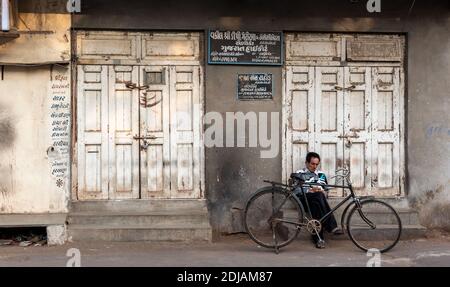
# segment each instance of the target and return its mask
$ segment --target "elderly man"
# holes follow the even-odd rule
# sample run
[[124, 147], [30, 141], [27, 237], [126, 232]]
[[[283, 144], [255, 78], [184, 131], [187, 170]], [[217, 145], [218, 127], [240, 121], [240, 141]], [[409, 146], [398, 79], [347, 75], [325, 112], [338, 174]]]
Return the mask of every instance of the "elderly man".
[[[310, 209], [311, 215], [313, 218], [318, 220], [331, 210], [327, 200], [327, 194], [328, 188], [325, 186], [312, 186], [310, 187], [306, 187], [302, 190], [306, 195]], [[306, 157], [305, 168], [295, 172], [302, 174], [302, 178], [307, 182], [311, 182], [320, 184], [327, 185], [327, 179], [324, 173], [318, 170], [318, 167], [320, 163], [320, 155], [314, 152], [309, 152]], [[323, 239], [323, 229], [336, 235], [340, 235], [343, 234], [342, 230], [338, 228], [336, 221], [332, 213], [323, 223], [322, 228], [319, 234], [321, 239], [320, 241], [317, 235], [313, 234], [312, 238], [317, 248], [325, 248], [325, 243]], [[299, 197], [306, 211], [307, 211], [307, 206], [303, 195], [299, 195]]]

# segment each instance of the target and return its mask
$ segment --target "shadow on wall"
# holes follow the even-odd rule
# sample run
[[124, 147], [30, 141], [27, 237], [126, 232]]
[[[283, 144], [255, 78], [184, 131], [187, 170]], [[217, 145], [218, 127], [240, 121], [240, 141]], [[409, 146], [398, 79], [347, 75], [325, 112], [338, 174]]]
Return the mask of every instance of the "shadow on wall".
[[260, 159], [260, 148], [209, 148], [207, 151], [207, 162], [214, 164], [214, 168], [209, 168], [206, 170], [207, 182], [207, 192], [206, 197], [211, 218], [211, 224], [215, 232], [222, 234], [232, 234], [245, 232], [243, 221], [243, 212], [248, 198], [258, 189], [267, 185], [263, 180], [268, 179], [277, 181], [281, 181], [280, 159]]

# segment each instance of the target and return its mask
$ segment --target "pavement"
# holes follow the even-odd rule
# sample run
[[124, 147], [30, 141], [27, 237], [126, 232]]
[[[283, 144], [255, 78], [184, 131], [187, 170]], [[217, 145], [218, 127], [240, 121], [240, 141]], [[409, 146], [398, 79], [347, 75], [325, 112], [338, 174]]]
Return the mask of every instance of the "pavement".
[[307, 240], [297, 240], [286, 247], [282, 248], [279, 254], [275, 254], [272, 250], [261, 247], [256, 244], [245, 234], [222, 236], [211, 243], [199, 242], [184, 243], [166, 242], [157, 243], [153, 242], [88, 242], [68, 243], [58, 246], [0, 246], [0, 267], [34, 266], [38, 267], [93, 266], [168, 267], [266, 267], [339, 266], [364, 267], [368, 265], [385, 266], [450, 266], [450, 235], [438, 233], [420, 239], [400, 241], [391, 251], [380, 255], [380, 261], [375, 261], [375, 254], [367, 254], [359, 249], [349, 240], [339, 240], [327, 239], [326, 249], [316, 249], [312, 243]]

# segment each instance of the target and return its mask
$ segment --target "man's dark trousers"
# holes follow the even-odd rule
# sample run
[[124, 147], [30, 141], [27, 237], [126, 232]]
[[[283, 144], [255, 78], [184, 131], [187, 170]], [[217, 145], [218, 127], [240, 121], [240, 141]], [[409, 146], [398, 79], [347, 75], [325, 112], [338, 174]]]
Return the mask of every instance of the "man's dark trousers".
[[[322, 218], [325, 214], [332, 210], [331, 209], [325, 196], [323, 192], [307, 192], [306, 195], [310, 209], [311, 209], [311, 214], [313, 218], [318, 220]], [[322, 239], [324, 239], [323, 234], [324, 228], [327, 232], [331, 232], [337, 227], [337, 223], [333, 214], [332, 214], [322, 223], [322, 228], [319, 234]], [[306, 203], [303, 195], [298, 195], [302, 203], [306, 213], [308, 212]], [[318, 239], [317, 235], [313, 234], [313, 239], [316, 243]]]

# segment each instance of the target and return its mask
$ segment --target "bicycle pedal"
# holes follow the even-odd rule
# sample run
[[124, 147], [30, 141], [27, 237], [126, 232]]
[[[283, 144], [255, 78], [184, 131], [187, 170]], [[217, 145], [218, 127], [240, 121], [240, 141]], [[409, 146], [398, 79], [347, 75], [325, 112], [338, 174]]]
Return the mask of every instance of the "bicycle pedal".
[[316, 247], [321, 249], [324, 248], [325, 248], [325, 241], [323, 240], [318, 240], [316, 244]]

